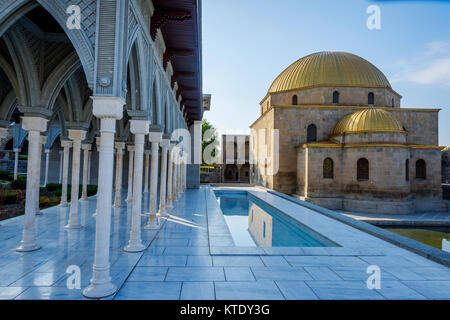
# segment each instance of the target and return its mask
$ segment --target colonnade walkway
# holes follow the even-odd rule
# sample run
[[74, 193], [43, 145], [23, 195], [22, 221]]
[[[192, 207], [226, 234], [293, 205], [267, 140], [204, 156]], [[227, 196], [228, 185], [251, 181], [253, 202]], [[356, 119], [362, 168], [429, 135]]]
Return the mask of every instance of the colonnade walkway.
[[[350, 253], [350, 250], [338, 252], [332, 248], [310, 248], [294, 254], [281, 250], [276, 254], [268, 254], [277, 250], [263, 250], [265, 254], [245, 255], [236, 247], [236, 254], [211, 254], [208, 221], [212, 217], [208, 209], [208, 201], [213, 201], [209, 187], [203, 187], [193, 190], [189, 189], [182, 193], [169, 211], [170, 215], [161, 219], [159, 229], [142, 230], [142, 237], [146, 250], [137, 254], [123, 251], [129, 240], [131, 217], [131, 205], [112, 209], [110, 253], [112, 282], [118, 287], [117, 293], [104, 299], [317, 299], [450, 299], [450, 269], [391, 245], [383, 248], [387, 253]], [[3, 221], [0, 227], [0, 299], [86, 299], [82, 294], [82, 289], [88, 286], [91, 278], [94, 255], [96, 197], [92, 197], [85, 201], [80, 201], [81, 229], [64, 229], [70, 208], [56, 207], [43, 210], [43, 214], [36, 217], [37, 238], [43, 249], [31, 252], [20, 252], [14, 251], [22, 236], [23, 216]], [[380, 290], [369, 290], [366, 285], [368, 264], [375, 262], [383, 268]], [[142, 216], [141, 227], [147, 222], [147, 217]], [[80, 271], [80, 278], [75, 277], [78, 266]], [[143, 209], [148, 205], [147, 200], [143, 201]], [[126, 197], [126, 189], [121, 196]]]

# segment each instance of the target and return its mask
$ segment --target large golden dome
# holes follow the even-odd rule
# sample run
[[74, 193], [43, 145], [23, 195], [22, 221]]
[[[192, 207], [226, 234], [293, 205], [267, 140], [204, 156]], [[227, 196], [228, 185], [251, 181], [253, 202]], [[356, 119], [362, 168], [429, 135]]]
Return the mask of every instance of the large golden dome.
[[371, 132], [395, 132], [406, 133], [401, 123], [389, 112], [382, 109], [372, 108], [368, 108], [346, 116], [338, 122], [333, 130], [332, 135], [340, 135], [346, 133]]
[[326, 51], [311, 54], [298, 60], [285, 69], [274, 81], [270, 87], [267, 93], [274, 93], [312, 87], [322, 86], [340, 86], [363, 87], [380, 87], [391, 88], [390, 83], [381, 71], [368, 61], [354, 54], [343, 52]]

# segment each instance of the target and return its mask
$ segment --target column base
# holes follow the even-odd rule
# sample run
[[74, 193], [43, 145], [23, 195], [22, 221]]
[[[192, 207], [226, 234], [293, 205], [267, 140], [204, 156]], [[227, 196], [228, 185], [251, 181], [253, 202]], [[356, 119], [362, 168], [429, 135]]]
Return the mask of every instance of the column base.
[[149, 219], [147, 223], [143, 228], [146, 230], [156, 230], [160, 228], [160, 225], [158, 217], [154, 214], [147, 213], [143, 215], [149, 216]]
[[97, 210], [91, 215], [94, 217], [98, 216], [97, 215]]
[[81, 224], [68, 224], [63, 228], [68, 229], [79, 229], [83, 227]]
[[128, 199], [129, 198], [125, 199], [125, 202], [132, 202], [132, 198]]
[[82, 197], [78, 200], [81, 201], [85, 201], [89, 200], [88, 197]]
[[109, 283], [99, 284], [91, 284], [83, 290], [82, 295], [88, 298], [101, 298], [110, 296], [117, 292], [117, 286], [111, 282], [107, 282]]
[[43, 215], [43, 212], [41, 211], [37, 211], [36, 213], [37, 217], [39, 215]]
[[59, 207], [68, 207], [68, 202], [61, 202], [59, 205]]
[[141, 243], [136, 243], [132, 244], [128, 244], [127, 246], [125, 246], [123, 250], [126, 252], [140, 252], [145, 250], [147, 248]]
[[112, 207], [117, 208], [121, 208], [122, 206], [122, 204], [113, 204]]
[[167, 217], [171, 215], [167, 212], [166, 208], [167, 210], [167, 206], [164, 210], [161, 210], [156, 214], [161, 217]]
[[28, 252], [35, 251], [41, 249], [41, 246], [39, 244], [35, 243], [30, 243], [32, 244], [22, 244], [18, 247], [15, 250], [15, 251], [20, 252]]

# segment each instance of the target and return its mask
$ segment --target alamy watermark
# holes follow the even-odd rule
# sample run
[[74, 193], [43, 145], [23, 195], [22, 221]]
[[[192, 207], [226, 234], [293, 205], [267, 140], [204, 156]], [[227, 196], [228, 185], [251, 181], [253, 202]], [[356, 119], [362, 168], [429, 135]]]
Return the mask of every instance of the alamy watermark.
[[375, 265], [371, 265], [367, 267], [366, 272], [366, 273], [371, 275], [366, 279], [366, 285], [369, 290], [380, 289], [381, 289], [381, 270], [379, 266]]
[[76, 289], [78, 290], [81, 289], [81, 271], [79, 266], [75, 265], [70, 265], [66, 270], [66, 274], [70, 274], [69, 275], [66, 280], [66, 284], [67, 288], [71, 290]]
[[366, 25], [369, 30], [380, 30], [381, 28], [381, 10], [379, 6], [377, 5], [371, 5], [367, 7], [366, 12], [369, 16], [366, 21]]
[[69, 16], [66, 21], [66, 25], [69, 30], [80, 30], [81, 28], [81, 8], [77, 5], [71, 5], [67, 7], [66, 12]]

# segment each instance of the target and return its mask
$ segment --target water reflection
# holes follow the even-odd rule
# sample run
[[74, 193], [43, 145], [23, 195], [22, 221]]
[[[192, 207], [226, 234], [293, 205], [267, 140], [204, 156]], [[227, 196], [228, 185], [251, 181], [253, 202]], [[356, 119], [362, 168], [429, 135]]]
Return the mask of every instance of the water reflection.
[[328, 245], [327, 240], [315, 232], [304, 226], [298, 225], [294, 225], [268, 208], [264, 206], [255, 199], [249, 198], [246, 193], [218, 193], [216, 195], [229, 230], [236, 246], [264, 246], [268, 247], [277, 246], [284, 246], [320, 247]]

